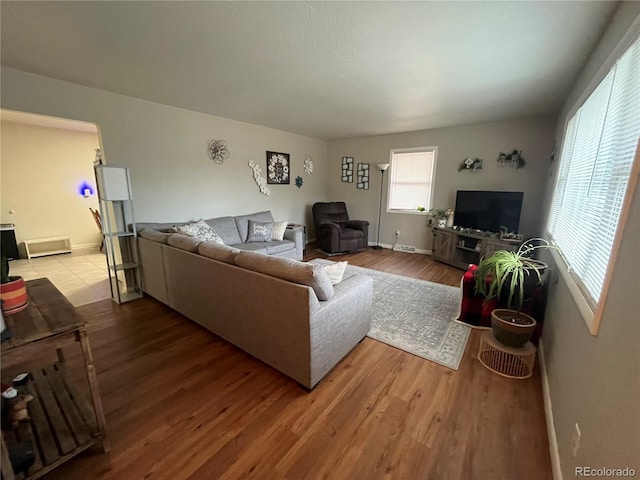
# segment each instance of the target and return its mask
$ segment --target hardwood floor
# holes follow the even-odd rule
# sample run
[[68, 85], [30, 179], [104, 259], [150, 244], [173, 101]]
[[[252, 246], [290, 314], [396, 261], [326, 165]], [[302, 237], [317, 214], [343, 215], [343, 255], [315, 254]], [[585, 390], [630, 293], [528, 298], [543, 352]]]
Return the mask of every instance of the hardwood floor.
[[[379, 479], [472, 480], [551, 479], [551, 471], [539, 373], [526, 380], [509, 380], [489, 372], [475, 359], [480, 335], [473, 331], [458, 372], [454, 371], [366, 337], [310, 394], [292, 381], [149, 297], [121, 306], [103, 301], [77, 308], [88, 324], [112, 449], [108, 456], [95, 452], [80, 455], [48, 475], [47, 479]], [[361, 266], [457, 286], [463, 272], [432, 261], [429, 256], [372, 250], [333, 258]], [[306, 259], [319, 256], [311, 246]]]

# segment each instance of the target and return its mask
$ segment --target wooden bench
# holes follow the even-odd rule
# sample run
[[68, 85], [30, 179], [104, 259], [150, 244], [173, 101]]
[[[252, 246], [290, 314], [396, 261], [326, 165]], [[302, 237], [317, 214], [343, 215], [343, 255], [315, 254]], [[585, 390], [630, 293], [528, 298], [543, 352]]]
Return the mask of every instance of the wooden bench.
[[34, 257], [66, 253], [72, 253], [70, 237], [66, 236], [59, 236], [57, 237], [51, 237], [35, 239], [24, 240], [25, 248], [28, 260]]

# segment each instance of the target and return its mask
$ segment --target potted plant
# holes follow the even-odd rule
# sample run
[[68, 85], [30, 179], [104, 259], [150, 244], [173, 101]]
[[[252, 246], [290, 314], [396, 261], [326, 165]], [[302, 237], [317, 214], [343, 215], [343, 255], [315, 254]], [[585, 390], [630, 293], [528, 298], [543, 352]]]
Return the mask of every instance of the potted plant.
[[536, 287], [542, 283], [542, 276], [547, 268], [546, 264], [530, 257], [533, 252], [540, 249], [552, 248], [547, 240], [536, 238], [523, 243], [517, 251], [498, 250], [482, 258], [475, 273], [475, 291], [485, 297], [485, 302], [495, 299], [507, 308], [492, 311], [492, 326], [495, 338], [503, 343], [516, 347], [523, 346], [534, 332], [536, 324], [534, 319], [520, 312], [525, 302], [529, 298]]
[[[448, 221], [452, 216], [455, 210], [451, 209], [439, 209], [433, 208], [428, 211], [429, 220], [427, 225], [431, 226], [435, 223], [437, 227], [442, 228], [447, 227]], [[424, 207], [418, 207], [418, 210], [424, 211]]]
[[28, 298], [23, 277], [9, 275], [9, 262], [7, 256], [2, 251], [0, 267], [0, 298], [2, 305], [2, 311], [4, 315], [10, 315], [23, 310], [28, 306]]

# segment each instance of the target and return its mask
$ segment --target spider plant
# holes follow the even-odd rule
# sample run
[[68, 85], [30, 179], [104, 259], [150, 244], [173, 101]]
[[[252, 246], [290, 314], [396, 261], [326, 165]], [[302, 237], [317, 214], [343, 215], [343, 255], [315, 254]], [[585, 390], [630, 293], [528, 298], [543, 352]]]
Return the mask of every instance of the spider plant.
[[542, 275], [547, 268], [546, 264], [530, 257], [533, 252], [540, 249], [553, 248], [546, 239], [534, 238], [522, 244], [517, 251], [498, 250], [482, 258], [476, 271], [475, 287], [477, 292], [485, 297], [485, 301], [497, 298], [506, 304], [506, 308], [520, 310], [524, 304], [526, 286], [530, 286], [534, 280], [534, 287], [542, 282]]

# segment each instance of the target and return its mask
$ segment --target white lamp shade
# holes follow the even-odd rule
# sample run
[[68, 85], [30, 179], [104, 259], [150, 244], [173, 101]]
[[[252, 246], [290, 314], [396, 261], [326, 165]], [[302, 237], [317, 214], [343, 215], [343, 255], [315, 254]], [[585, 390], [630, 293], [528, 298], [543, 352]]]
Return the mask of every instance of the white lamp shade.
[[378, 163], [377, 166], [380, 170], [382, 172], [388, 169], [390, 165], [389, 163]]
[[100, 198], [104, 200], [114, 201], [131, 200], [128, 181], [128, 173], [126, 168], [120, 167], [112, 167], [100, 165], [96, 167], [96, 175], [98, 183]]

